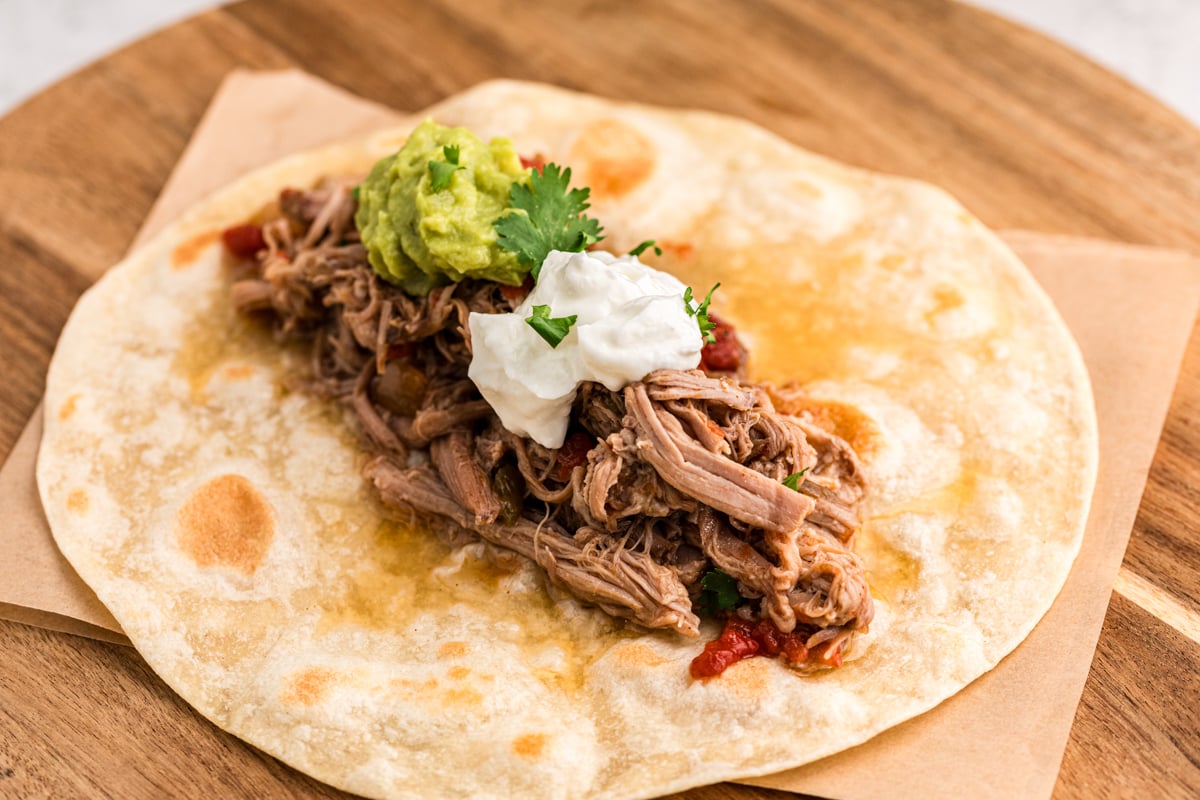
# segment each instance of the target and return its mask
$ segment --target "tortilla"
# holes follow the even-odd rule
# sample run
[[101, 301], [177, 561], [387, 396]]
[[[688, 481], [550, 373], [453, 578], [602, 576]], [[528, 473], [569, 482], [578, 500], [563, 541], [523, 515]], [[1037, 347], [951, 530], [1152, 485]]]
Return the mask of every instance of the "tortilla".
[[[708, 113], [645, 108], [523, 83], [491, 82], [449, 99], [394, 131], [282, 161], [213, 196], [115, 268], [82, 298], [66, 327], [50, 369], [37, 481], [57, 544], [160, 676], [213, 723], [325, 782], [371, 797], [645, 797], [726, 779], [771, 773], [845, 749], [931, 708], [991, 668], [1026, 636], [1059, 592], [1079, 548], [1096, 471], [1097, 433], [1090, 389], [1078, 350], [1047, 298], [1011, 252], [950, 197], [926, 184], [859, 171], [810, 154], [748, 123]], [[357, 440], [337, 409], [280, 387], [304, 356], [282, 348], [230, 311], [217, 231], [248, 217], [286, 185], [308, 185], [324, 174], [362, 174], [425, 115], [487, 136], [511, 136], [520, 151], [574, 166], [617, 253], [653, 237], [665, 248], [656, 265], [699, 287], [723, 282], [714, 307], [749, 341], [752, 379], [802, 382], [825, 409], [826, 420], [862, 454], [872, 487], [856, 549], [865, 560], [879, 612], [866, 650], [841, 669], [801, 678], [773, 659], [748, 659], [706, 683], [687, 676], [700, 644], [669, 633], [639, 634], [567, 599], [551, 599], [532, 565], [492, 566], [476, 544], [451, 551], [415, 527], [384, 521], [361, 479]]]

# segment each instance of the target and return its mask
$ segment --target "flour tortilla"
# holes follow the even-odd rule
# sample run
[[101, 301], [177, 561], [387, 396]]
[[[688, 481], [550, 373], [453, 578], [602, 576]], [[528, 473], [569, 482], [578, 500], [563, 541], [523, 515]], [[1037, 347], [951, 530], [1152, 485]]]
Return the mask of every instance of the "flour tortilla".
[[391, 132], [276, 163], [214, 196], [112, 270], [81, 300], [66, 327], [49, 372], [38, 482], [57, 544], [159, 675], [213, 723], [325, 782], [371, 797], [646, 797], [720, 780], [771, 773], [845, 749], [931, 708], [991, 668], [1026, 636], [1057, 595], [1079, 548], [1096, 470], [1097, 434], [1089, 383], [1075, 344], [1047, 298], [1010, 251], [945, 193], [920, 183], [858, 171], [811, 154], [747, 123], [718, 115], [628, 105], [531, 84], [492, 81], [427, 111], [440, 122], [513, 138], [519, 151], [573, 166], [616, 252], [653, 237], [667, 248], [654, 263], [699, 288], [723, 281], [713, 306], [749, 339], [755, 379], [804, 381], [828, 422], [862, 451], [872, 488], [858, 541], [880, 611], [867, 648], [840, 670], [799, 678], [774, 660], [751, 658], [710, 682], [692, 682], [687, 667], [700, 645], [669, 633], [637, 634], [546, 590], [529, 564], [495, 568], [476, 544], [452, 552], [416, 528], [384, 520], [363, 484], [355, 435], [336, 408], [281, 388], [284, 376], [302, 368], [303, 354], [282, 348], [229, 311], [216, 231], [251, 215], [285, 186], [308, 185], [324, 174], [362, 174], [426, 114]]

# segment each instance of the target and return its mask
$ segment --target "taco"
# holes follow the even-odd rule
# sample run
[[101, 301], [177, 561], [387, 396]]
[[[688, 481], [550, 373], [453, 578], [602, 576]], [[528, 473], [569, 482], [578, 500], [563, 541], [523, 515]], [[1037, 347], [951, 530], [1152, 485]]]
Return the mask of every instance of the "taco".
[[[852, 746], [952, 695], [1015, 648], [1053, 601], [1079, 548], [1095, 473], [1096, 433], [1090, 390], [1078, 351], [1050, 303], [1009, 250], [951, 199], [933, 187], [836, 165], [733, 118], [621, 104], [528, 84], [492, 82], [446, 101], [400, 129], [284, 161], [255, 173], [204, 203], [109, 273], [76, 307], [51, 365], [38, 485], [59, 547], [118, 620], [152, 668], [213, 723], [322, 780], [367, 796], [638, 797], [795, 766]], [[612, 315], [525, 303], [574, 259], [606, 263], [654, 238], [639, 258], [668, 274], [650, 295], [697, 287], [649, 322], [720, 309], [726, 346], [699, 371], [671, 365], [616, 386], [585, 380], [568, 399], [562, 430], [500, 412], [504, 400], [461, 383], [462, 347], [488, 339], [469, 312], [519, 312], [574, 341]], [[580, 221], [581, 239], [609, 251], [561, 256], [532, 288], [492, 241], [466, 243], [487, 275], [458, 270], [458, 254], [369, 247], [369, 226], [397, 210], [352, 180], [392, 157], [424, 118], [512, 141], [515, 151], [480, 150], [508, 186], [556, 175], [550, 163], [571, 165], [606, 238]], [[694, 676], [702, 642], [733, 626], [746, 635], [765, 623], [782, 658], [748, 658]], [[453, 194], [472, 143], [438, 144], [414, 160], [419, 178]], [[242, 265], [227, 263], [246, 222], [265, 236]], [[275, 330], [304, 335], [284, 343], [242, 311], [266, 313]], [[592, 348], [612, 370], [641, 358], [636, 346], [625, 357]], [[701, 462], [723, 483], [689, 474]], [[307, 270], [317, 249], [326, 271]]]

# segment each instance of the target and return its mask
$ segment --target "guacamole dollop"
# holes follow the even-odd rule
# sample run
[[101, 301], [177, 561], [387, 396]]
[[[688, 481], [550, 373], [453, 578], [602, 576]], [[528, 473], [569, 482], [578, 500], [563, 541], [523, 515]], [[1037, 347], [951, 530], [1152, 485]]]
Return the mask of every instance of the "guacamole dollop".
[[[509, 139], [495, 138], [486, 143], [465, 128], [451, 128], [426, 120], [412, 132], [404, 146], [396, 153], [377, 162], [359, 189], [356, 222], [373, 268], [382, 277], [414, 295], [423, 295], [438, 286], [468, 278], [487, 279], [510, 285], [521, 285], [530, 269], [519, 264], [515, 254], [498, 246], [495, 221], [507, 211], [512, 183], [528, 181], [528, 174]], [[435, 168], [429, 162], [443, 162]]]

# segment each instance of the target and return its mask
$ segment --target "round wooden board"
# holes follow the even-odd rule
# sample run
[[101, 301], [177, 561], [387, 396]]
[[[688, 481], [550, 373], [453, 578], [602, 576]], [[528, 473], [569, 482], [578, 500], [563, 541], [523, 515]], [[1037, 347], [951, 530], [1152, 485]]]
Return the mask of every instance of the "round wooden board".
[[[248, 2], [198, 16], [134, 44], [55, 85], [0, 120], [0, 320], [4, 380], [0, 387], [0, 459], [8, 453], [40, 397], [55, 338], [88, 278], [122, 256], [223, 76], [232, 68], [297, 67], [397, 109], [417, 109], [481, 80], [498, 76], [546, 81], [591, 92], [663, 105], [709, 108], [746, 117], [814, 150], [857, 165], [926, 179], [949, 189], [988, 224], [1200, 250], [1200, 131], [1131, 86], [1052, 41], [980, 11], [944, 0], [815, 0], [807, 2], [504, 3], [496, 0]], [[342, 796], [213, 728], [173, 694], [130, 649], [0, 622], [0, 796], [159, 798], [165, 796]], [[1167, 797], [1200, 795], [1200, 741], [1195, 720], [1200, 645], [1126, 599], [1115, 595], [1063, 763], [1055, 798], [1089, 798], [1136, 790]], [[1169, 593], [1186, 614], [1200, 614], [1199, 432], [1191, 424], [1200, 406], [1200, 348], [1192, 341], [1125, 561], [1126, 568]], [[778, 792], [722, 784], [687, 792], [693, 800], [791, 797]]]

